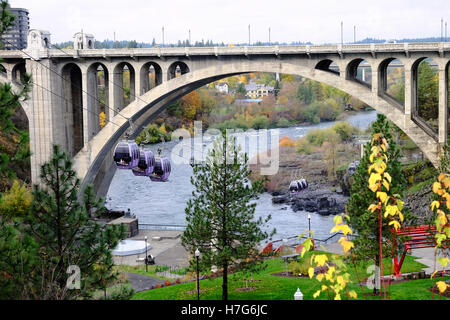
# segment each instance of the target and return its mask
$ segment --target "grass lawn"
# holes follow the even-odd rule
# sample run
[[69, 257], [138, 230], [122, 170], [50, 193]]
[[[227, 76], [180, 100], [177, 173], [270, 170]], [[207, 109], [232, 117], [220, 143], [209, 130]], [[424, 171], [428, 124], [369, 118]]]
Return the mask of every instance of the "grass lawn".
[[[240, 291], [236, 289], [245, 288], [245, 281], [239, 277], [239, 273], [234, 274], [229, 277], [229, 300], [293, 300], [293, 295], [298, 287], [302, 291], [305, 300], [312, 300], [315, 292], [322, 286], [316, 279], [273, 276], [272, 273], [284, 272], [287, 268], [281, 259], [271, 259], [266, 261], [267, 267], [264, 271], [257, 275], [254, 275], [254, 282], [249, 282], [249, 287], [254, 287], [257, 289], [250, 291]], [[132, 297], [136, 300], [185, 300], [196, 299], [195, 282], [187, 283], [160, 288], [138, 293]], [[427, 290], [433, 285], [431, 279], [423, 279], [394, 284], [391, 285], [391, 299], [402, 299], [406, 300], [417, 299], [431, 299], [431, 292]], [[208, 300], [221, 300], [221, 295], [222, 277], [214, 279], [209, 279], [200, 281], [201, 294], [201, 299]], [[415, 257], [407, 256], [402, 269], [403, 273], [420, 271], [425, 266], [415, 261]], [[355, 290], [358, 295], [358, 299], [364, 299], [360, 287], [356, 285], [357, 281], [357, 277], [352, 264], [348, 264], [348, 271], [354, 284], [349, 285], [350, 290]], [[370, 276], [366, 272], [367, 268], [372, 262], [366, 261], [357, 265], [358, 274], [360, 279]], [[385, 259], [384, 264], [384, 268], [385, 274], [388, 274], [390, 269], [390, 259]], [[327, 299], [327, 295], [324, 291], [318, 299]], [[367, 287], [363, 287], [365, 293], [372, 292]], [[380, 299], [372, 296], [366, 299]], [[439, 299], [439, 295], [435, 293], [435, 299]], [[309, 255], [305, 255], [306, 260]]]

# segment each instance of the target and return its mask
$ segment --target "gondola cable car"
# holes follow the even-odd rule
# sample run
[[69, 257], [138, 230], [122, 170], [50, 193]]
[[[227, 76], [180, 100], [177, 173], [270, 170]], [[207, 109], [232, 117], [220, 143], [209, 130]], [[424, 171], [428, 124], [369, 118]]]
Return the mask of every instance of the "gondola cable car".
[[[158, 148], [158, 154], [155, 158], [155, 164], [153, 172], [150, 176], [150, 179], [155, 182], [166, 182], [171, 172], [171, 164], [168, 158], [161, 155], [162, 151], [161, 148]], [[165, 141], [164, 136], [160, 135], [163, 142], [163, 150], [165, 146]]]
[[303, 178], [299, 180], [292, 180], [289, 186], [289, 190], [291, 194], [296, 194], [308, 188], [308, 183], [306, 179]]

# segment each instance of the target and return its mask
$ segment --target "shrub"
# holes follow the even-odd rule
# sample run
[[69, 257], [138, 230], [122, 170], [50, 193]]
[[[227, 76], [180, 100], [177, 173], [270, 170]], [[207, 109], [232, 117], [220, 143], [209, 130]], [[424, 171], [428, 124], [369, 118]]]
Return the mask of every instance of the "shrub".
[[24, 217], [28, 212], [30, 208], [32, 197], [31, 192], [27, 189], [25, 184], [21, 185], [17, 180], [15, 180], [10, 190], [4, 193], [0, 201], [0, 215], [4, 217], [8, 220], [17, 217]]
[[294, 147], [296, 144], [294, 140], [286, 136], [284, 136], [279, 139], [279, 143], [280, 147]]
[[251, 127], [254, 129], [258, 130], [259, 129], [264, 129], [268, 128], [269, 124], [269, 119], [265, 116], [262, 115], [258, 116], [253, 119]]
[[167, 280], [165, 280], [164, 285], [164, 286], [168, 286], [172, 285], [171, 281]]
[[277, 123], [277, 127], [288, 127], [290, 124], [290, 122], [285, 118], [280, 118]]

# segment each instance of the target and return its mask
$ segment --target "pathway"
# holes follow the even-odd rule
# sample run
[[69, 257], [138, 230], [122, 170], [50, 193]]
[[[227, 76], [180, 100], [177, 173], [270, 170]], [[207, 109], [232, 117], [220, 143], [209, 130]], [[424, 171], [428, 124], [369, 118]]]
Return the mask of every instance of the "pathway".
[[164, 280], [143, 275], [135, 273], [124, 273], [129, 281], [131, 286], [135, 291], [135, 292], [139, 292], [149, 290], [154, 286], [158, 284], [163, 284]]

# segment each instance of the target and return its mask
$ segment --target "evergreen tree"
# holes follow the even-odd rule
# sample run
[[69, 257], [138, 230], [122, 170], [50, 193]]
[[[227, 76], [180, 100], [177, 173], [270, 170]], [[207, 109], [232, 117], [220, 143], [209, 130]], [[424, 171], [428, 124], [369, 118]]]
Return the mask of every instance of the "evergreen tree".
[[22, 231], [22, 227], [20, 222], [6, 222], [4, 218], [0, 216], [0, 300], [21, 300], [34, 298], [33, 293], [33, 282], [29, 280], [36, 274], [36, 260], [38, 256], [38, 246], [32, 236]]
[[311, 81], [309, 80], [307, 80], [300, 83], [297, 92], [297, 99], [304, 102], [305, 105], [307, 105], [311, 104], [313, 97]]
[[[15, 170], [21, 166], [29, 166], [29, 159], [30, 155], [28, 143], [29, 141], [29, 132], [18, 129], [12, 120], [12, 116], [16, 113], [20, 103], [28, 98], [31, 82], [31, 78], [28, 74], [24, 74], [22, 82], [22, 89], [18, 92], [13, 91], [10, 83], [0, 84], [0, 127], [2, 131], [2, 140], [7, 142], [14, 148], [0, 148], [0, 178], [4, 177], [11, 180], [17, 175]], [[14, 25], [15, 16], [8, 9], [8, 1], [2, 0], [0, 3], [0, 38], [10, 27]], [[1, 46], [4, 46], [0, 39]], [[16, 160], [13, 164], [11, 160]]]
[[[41, 299], [67, 299], [90, 296], [95, 289], [103, 289], [115, 278], [112, 271], [113, 263], [111, 251], [125, 235], [124, 227], [108, 225], [104, 227], [90, 219], [90, 215], [97, 214], [103, 210], [102, 200], [96, 201], [92, 187], [86, 188], [83, 192], [83, 200], [78, 200], [80, 182], [72, 168], [72, 162], [68, 157], [58, 146], [54, 146], [51, 160], [42, 166], [40, 176], [43, 187], [35, 185], [33, 191], [33, 200], [30, 213], [25, 219], [27, 225], [26, 232], [34, 237], [40, 249], [37, 270], [42, 270], [35, 288], [37, 297]], [[79, 290], [71, 290], [66, 285], [69, 275], [67, 274], [69, 266], [78, 266], [80, 273], [81, 286]]]
[[222, 300], [228, 300], [228, 267], [235, 266], [244, 269], [259, 263], [258, 253], [255, 247], [270, 235], [261, 229], [261, 226], [269, 221], [270, 216], [265, 219], [254, 219], [256, 203], [251, 201], [258, 198], [258, 194], [263, 190], [262, 182], [258, 181], [250, 184], [248, 177], [251, 173], [248, 167], [247, 154], [241, 152], [234, 138], [221, 135], [214, 142], [214, 146], [209, 152], [205, 163], [194, 165], [194, 176], [191, 181], [195, 188], [193, 192], [193, 198], [188, 201], [186, 212], [186, 218], [188, 225], [182, 237], [182, 244], [190, 252], [194, 252], [197, 248], [201, 253], [201, 263], [203, 268], [217, 266], [223, 270]]
[[[350, 191], [350, 197], [346, 205], [346, 210], [350, 217], [350, 226], [356, 232], [355, 247], [354, 253], [362, 260], [373, 259], [377, 268], [380, 264], [379, 258], [378, 225], [378, 216], [374, 213], [368, 210], [369, 206], [376, 201], [376, 193], [372, 192], [368, 187], [368, 182], [369, 176], [368, 169], [370, 165], [369, 159], [371, 152], [371, 146], [369, 141], [364, 148], [364, 154], [353, 176], [354, 181]], [[378, 114], [377, 119], [372, 126], [372, 134], [381, 133], [386, 139], [389, 145], [387, 152], [388, 159], [386, 172], [390, 174], [392, 178], [390, 186], [391, 194], [398, 194], [401, 198], [407, 182], [401, 169], [399, 159], [401, 155], [391, 131], [391, 126], [385, 115]], [[391, 227], [387, 225], [388, 220], [383, 221], [383, 229], [382, 237], [386, 239], [392, 239]], [[390, 248], [384, 247], [382, 252], [390, 252]], [[405, 219], [411, 218], [405, 211]], [[391, 241], [385, 241], [385, 243], [391, 243]]]

